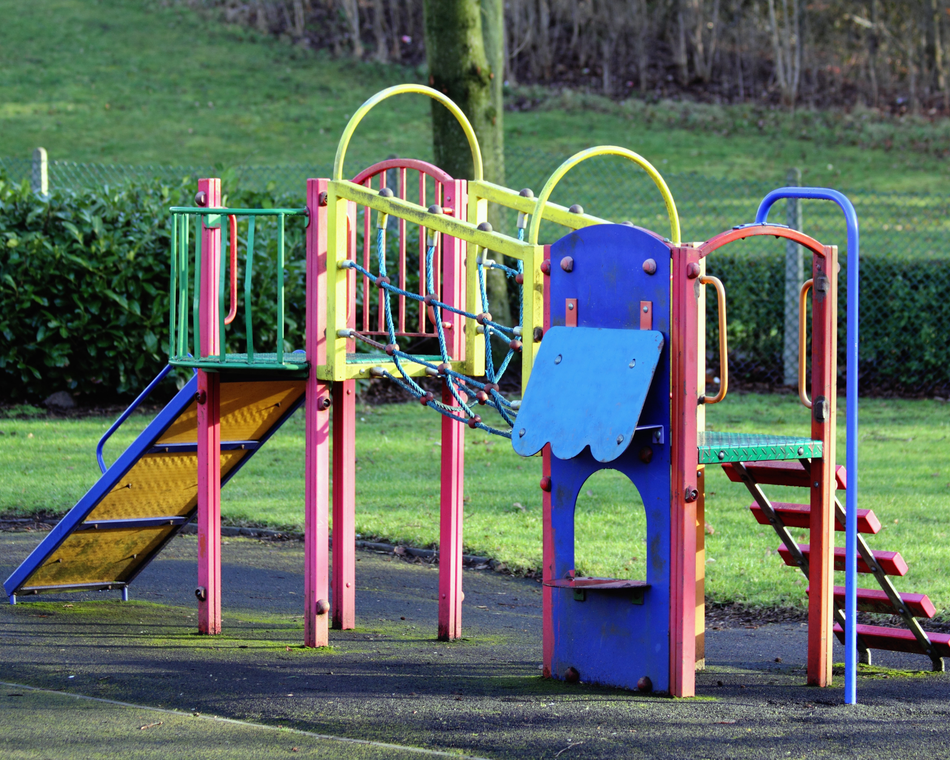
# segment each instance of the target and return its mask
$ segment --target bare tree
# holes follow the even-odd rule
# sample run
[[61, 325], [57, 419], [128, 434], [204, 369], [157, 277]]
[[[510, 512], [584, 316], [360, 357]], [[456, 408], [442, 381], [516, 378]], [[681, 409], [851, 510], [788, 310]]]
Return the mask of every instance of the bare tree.
[[803, 41], [800, 26], [801, 17], [805, 12], [804, 3], [799, 0], [781, 0], [781, 22], [776, 14], [775, 0], [768, 0], [769, 20], [775, 63], [776, 80], [781, 92], [783, 103], [788, 107], [794, 107], [797, 98], [801, 72]]
[[360, 35], [360, 17], [359, 4], [358, 0], [339, 0], [347, 22], [353, 56], [359, 59], [363, 57], [364, 51]]
[[719, 22], [720, 0], [712, 0], [711, 5], [705, 0], [687, 0], [686, 5], [689, 21], [689, 37], [693, 50], [694, 67], [697, 75], [703, 83], [709, 83], [712, 77], [712, 69], [719, 41]]

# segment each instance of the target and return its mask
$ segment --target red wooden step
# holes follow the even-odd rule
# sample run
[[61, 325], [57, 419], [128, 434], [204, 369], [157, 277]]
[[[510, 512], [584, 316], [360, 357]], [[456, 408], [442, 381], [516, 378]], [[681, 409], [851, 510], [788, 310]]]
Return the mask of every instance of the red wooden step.
[[[897, 614], [897, 611], [884, 591], [879, 589], [857, 589], [857, 607], [859, 611], [884, 614]], [[936, 614], [936, 608], [927, 595], [919, 594], [901, 593], [900, 597], [910, 613], [913, 617], [931, 618]], [[845, 600], [845, 587], [834, 586], [834, 599], [843, 609]], [[810, 592], [810, 586], [805, 592]]]
[[[908, 572], [908, 566], [899, 552], [890, 552], [872, 551], [872, 555], [880, 565], [885, 574], [889, 575], [902, 576]], [[843, 571], [845, 567], [845, 547], [836, 547], [834, 551], [834, 569]], [[777, 549], [787, 565], [797, 566], [790, 551], [783, 544]], [[856, 569], [861, 573], [871, 573], [870, 569], [859, 555]], [[798, 544], [799, 548], [808, 560], [811, 547], [807, 544]]]
[[[811, 487], [810, 473], [806, 471], [798, 461], [765, 461], [761, 462], [746, 462], [742, 464], [759, 484], [796, 486], [807, 488]], [[839, 491], [846, 488], [846, 471], [844, 466], [839, 465], [835, 467], [836, 487]], [[740, 476], [731, 463], [721, 465], [731, 481], [735, 482], [742, 482]]]
[[[919, 642], [910, 630], [887, 627], [858, 624], [857, 633], [867, 648], [925, 654]], [[927, 632], [928, 637], [933, 645], [937, 655], [941, 657], [950, 657], [950, 634]], [[842, 629], [837, 623], [834, 627], [835, 634], [843, 644], [844, 634]]]
[[[773, 508], [778, 514], [785, 526], [799, 528], [809, 528], [810, 505], [783, 503], [776, 502], [772, 504]], [[871, 509], [858, 509], [858, 533], [875, 534], [881, 529], [881, 523]], [[758, 504], [754, 503], [749, 507], [758, 522], [764, 525], [770, 524], [767, 516]], [[836, 530], [844, 532], [846, 527], [840, 522], [836, 521]]]

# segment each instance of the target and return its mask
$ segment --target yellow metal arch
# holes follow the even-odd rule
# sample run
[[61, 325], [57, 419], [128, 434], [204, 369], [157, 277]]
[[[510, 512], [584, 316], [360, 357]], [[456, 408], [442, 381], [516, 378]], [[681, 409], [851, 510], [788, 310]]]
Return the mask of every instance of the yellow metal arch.
[[638, 154], [625, 148], [614, 146], [600, 146], [582, 151], [569, 158], [553, 173], [544, 186], [537, 200], [534, 214], [531, 218], [528, 240], [531, 244], [537, 244], [544, 208], [554, 188], [567, 172], [580, 163], [590, 158], [606, 155], [614, 155], [627, 158], [643, 168], [653, 180], [663, 197], [667, 210], [671, 227], [671, 243], [679, 245], [681, 235], [679, 219], [674, 200], [665, 182], [657, 170], [648, 161]]
[[466, 116], [452, 100], [436, 90], [425, 85], [405, 84], [391, 87], [381, 91], [363, 103], [350, 119], [340, 139], [335, 158], [333, 172], [333, 180], [342, 180], [345, 154], [353, 134], [359, 124], [371, 109], [381, 102], [396, 95], [412, 93], [425, 95], [442, 104], [455, 116], [467, 139], [471, 150], [474, 167], [474, 180], [483, 180], [483, 167], [481, 153], [474, 130]]

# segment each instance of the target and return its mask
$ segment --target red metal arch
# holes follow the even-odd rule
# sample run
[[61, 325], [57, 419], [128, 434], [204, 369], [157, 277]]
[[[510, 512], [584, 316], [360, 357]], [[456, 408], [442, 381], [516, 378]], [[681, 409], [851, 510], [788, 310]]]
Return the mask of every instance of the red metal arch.
[[391, 169], [413, 169], [432, 178], [443, 185], [452, 182], [453, 178], [443, 170], [430, 163], [415, 159], [396, 158], [386, 160], [373, 165], [360, 172], [352, 181], [356, 184], [363, 184], [369, 179]]
[[699, 248], [699, 257], [703, 258], [712, 252], [730, 243], [750, 237], [761, 236], [769, 236], [785, 238], [793, 241], [803, 246], [822, 258], [826, 257], [825, 246], [813, 238], [798, 231], [787, 227], [764, 224], [738, 227], [721, 233], [702, 244]]

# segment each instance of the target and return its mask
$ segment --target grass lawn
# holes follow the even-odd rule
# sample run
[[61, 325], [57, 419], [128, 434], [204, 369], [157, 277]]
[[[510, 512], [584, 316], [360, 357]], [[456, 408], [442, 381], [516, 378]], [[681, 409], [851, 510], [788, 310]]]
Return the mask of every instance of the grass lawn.
[[[874, 509], [884, 526], [879, 535], [868, 537], [872, 549], [900, 551], [911, 567], [907, 577], [895, 579], [899, 590], [929, 594], [945, 619], [950, 605], [950, 530], [945, 515], [950, 503], [950, 417], [946, 402], [866, 399], [861, 402], [861, 435], [860, 507]], [[439, 417], [411, 404], [358, 408], [357, 451], [357, 530], [362, 536], [421, 546], [434, 545], [438, 538]], [[505, 439], [470, 432], [466, 437], [465, 545], [468, 552], [498, 558], [514, 569], [538, 569], [541, 555], [540, 459], [519, 459]], [[112, 421], [104, 419], [61, 420], [37, 419], [0, 419], [0, 512], [18, 514], [67, 510], [96, 479], [95, 442]], [[746, 509], [751, 499], [743, 487], [729, 482], [719, 468], [711, 467], [707, 476], [707, 590], [712, 600], [769, 606], [804, 606], [804, 579], [777, 556], [778, 540], [770, 529], [757, 524]], [[644, 576], [643, 517], [636, 489], [622, 477], [609, 471], [597, 474], [584, 487], [577, 514], [577, 567], [588, 574], [638, 578]], [[298, 413], [223, 491], [222, 512], [230, 523], [301, 529], [303, 518], [303, 419]], [[709, 429], [807, 435], [808, 416], [793, 396], [734, 394], [706, 415]], [[139, 414], [111, 441], [106, 458], [110, 462], [149, 418]], [[779, 500], [796, 501], [802, 496], [773, 488], [770, 494]], [[843, 412], [841, 408], [839, 459], [844, 459]]]
[[[130, 0], [46, 0], [34, 3], [0, 0], [5, 33], [0, 57], [0, 156], [28, 158], [37, 144], [47, 148], [51, 158], [85, 162], [141, 164], [329, 164], [346, 120], [366, 98], [389, 84], [425, 80], [424, 70], [341, 60], [266, 38], [251, 30], [208, 21], [182, 5]], [[506, 143], [510, 148], [540, 150], [563, 157], [596, 144], [619, 144], [642, 153], [666, 173], [696, 172], [708, 176], [783, 182], [789, 166], [801, 167], [805, 184], [866, 189], [948, 193], [950, 182], [946, 172], [934, 171], [934, 157], [923, 152], [859, 148], [841, 145], [833, 125], [804, 136], [800, 122], [772, 114], [760, 121], [747, 107], [734, 111], [735, 118], [699, 111], [693, 129], [671, 127], [668, 106], [659, 115], [644, 108], [617, 108], [586, 96], [560, 97], [545, 109], [505, 113]], [[357, 131], [347, 172], [392, 154], [423, 158], [432, 156], [428, 104], [422, 97], [401, 97], [373, 111]], [[930, 125], [915, 125], [924, 143]]]

